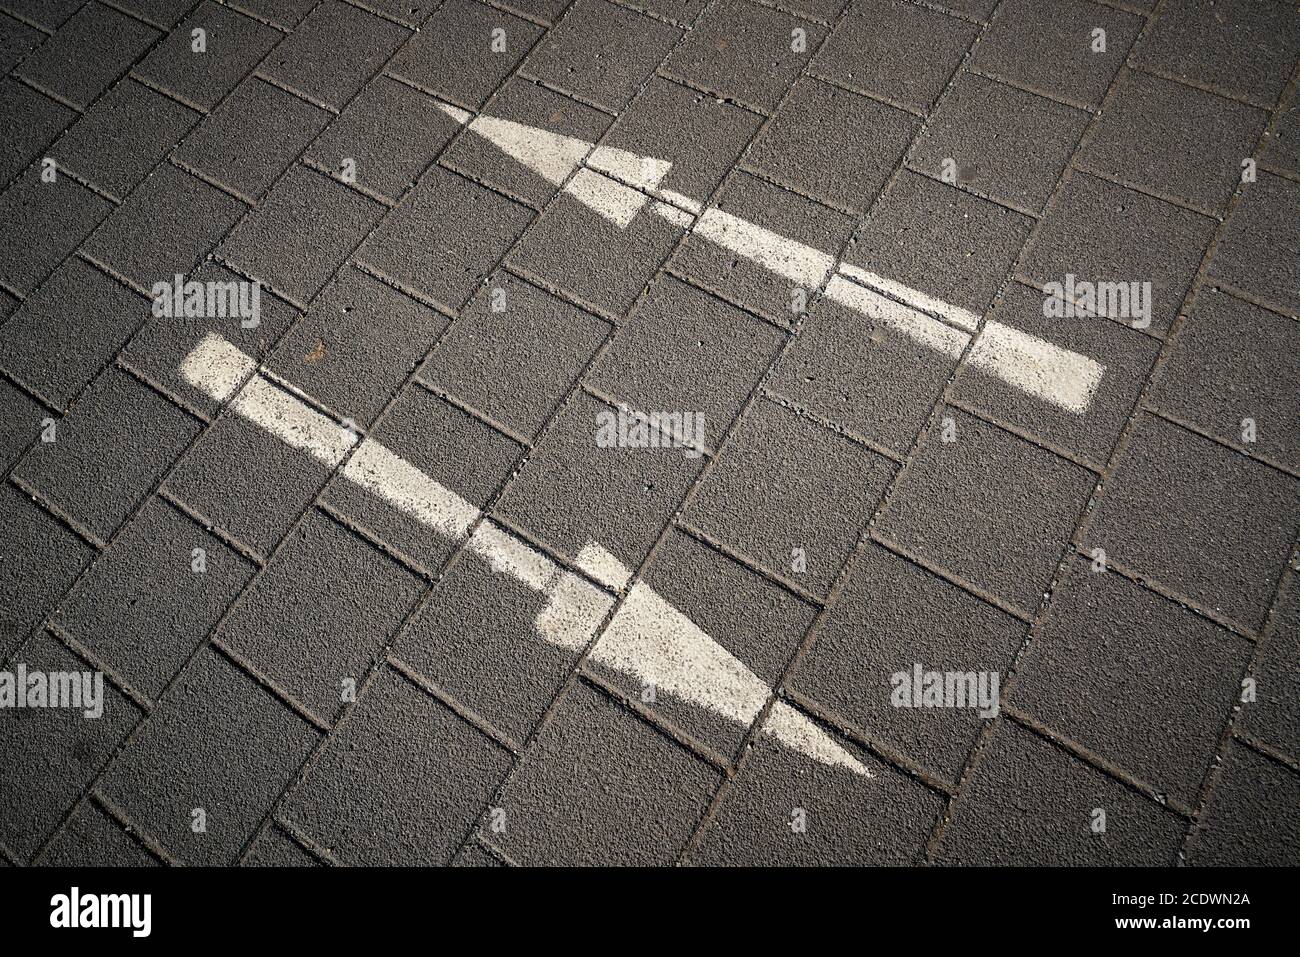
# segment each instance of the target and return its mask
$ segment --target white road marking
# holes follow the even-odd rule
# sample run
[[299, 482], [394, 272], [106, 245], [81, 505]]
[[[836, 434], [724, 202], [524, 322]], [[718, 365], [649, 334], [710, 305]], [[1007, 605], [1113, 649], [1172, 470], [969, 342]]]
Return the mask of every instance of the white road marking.
[[872, 320], [904, 334], [931, 349], [954, 358], [959, 358], [972, 337], [932, 317], [880, 295], [837, 274], [827, 286], [826, 296], [868, 317]]
[[853, 264], [835, 260], [833, 256], [713, 207], [705, 211], [697, 200], [658, 186], [672, 166], [671, 162], [585, 142], [513, 122], [480, 117], [469, 122], [469, 128], [486, 136], [507, 154], [557, 184], [581, 164], [586, 163], [564, 187], [566, 193], [622, 228], [628, 228], [653, 195], [658, 198], [651, 209], [659, 216], [788, 279], [809, 292], [818, 289], [839, 265], [826, 291], [833, 298], [949, 357], [959, 357], [973, 334], [977, 340], [968, 358], [976, 367], [1037, 398], [1079, 415], [1086, 412], [1105, 372], [1104, 365], [1046, 341], [990, 321], [981, 331], [979, 314]]
[[[365, 438], [339, 474], [396, 507], [433, 532], [456, 542], [468, 536], [467, 549], [483, 558], [494, 572], [509, 576], [547, 598], [533, 625], [541, 639], [575, 653], [587, 647], [616, 599], [486, 518], [474, 527], [481, 510], [370, 437]], [[751, 726], [773, 691], [740, 661], [643, 582], [636, 582], [591, 650], [593, 660], [746, 727]], [[258, 372], [255, 362], [222, 337], [211, 333], [180, 363], [184, 380], [217, 400], [229, 400], [231, 410], [329, 466], [337, 466], [357, 441], [355, 436]], [[809, 718], [777, 701], [762, 731], [815, 760], [869, 777], [871, 773]], [[583, 546], [575, 562], [583, 571], [618, 591], [633, 579], [629, 568], [597, 542]]]
[[695, 233], [789, 279], [810, 293], [819, 288], [836, 263], [832, 256], [713, 207], [704, 212], [696, 223]]
[[967, 360], [975, 367], [998, 377], [1021, 390], [1076, 414], [1081, 414], [1087, 411], [1104, 374], [1105, 367], [1088, 357], [1062, 348], [1016, 329], [990, 320], [979, 335]]

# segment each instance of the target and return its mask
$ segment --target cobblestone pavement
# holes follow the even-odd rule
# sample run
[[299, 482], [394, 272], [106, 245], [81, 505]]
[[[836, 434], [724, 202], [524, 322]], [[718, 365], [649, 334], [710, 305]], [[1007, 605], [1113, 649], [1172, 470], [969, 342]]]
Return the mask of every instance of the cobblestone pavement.
[[1280, 0], [133, 0], [0, 0], [0, 824], [0, 864], [1300, 864], [1300, 6]]

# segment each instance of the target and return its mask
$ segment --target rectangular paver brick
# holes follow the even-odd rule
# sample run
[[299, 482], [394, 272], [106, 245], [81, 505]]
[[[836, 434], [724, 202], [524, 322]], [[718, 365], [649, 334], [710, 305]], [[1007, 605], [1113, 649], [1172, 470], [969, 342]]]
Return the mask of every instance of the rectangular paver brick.
[[[826, 595], [895, 472], [892, 462], [772, 402], [761, 400], [752, 407], [722, 452], [684, 516], [688, 522], [777, 575], [795, 581], [820, 597]], [[801, 552], [805, 561], [796, 566], [795, 551]]]
[[[108, 682], [103, 682], [102, 716], [86, 719], [83, 709], [57, 708], [7, 709], [0, 723], [0, 751], [6, 758], [0, 765], [0, 785], [6, 794], [21, 798], [0, 802], [0, 841], [28, 861], [46, 837], [50, 835], [139, 719], [139, 710]], [[93, 668], [70, 653], [44, 631], [30, 641], [7, 668], [23, 664], [31, 672], [91, 672]]]
[[432, 697], [386, 667], [303, 779], [287, 798], [283, 813], [285, 820], [348, 863], [362, 865], [445, 865], [449, 862], [510, 766], [509, 754]]
[[[223, 643], [327, 725], [335, 721], [344, 705], [347, 680], [359, 687], [381, 647], [409, 612], [424, 588], [416, 576], [318, 510], [313, 510], [243, 595], [222, 626], [218, 636]], [[296, 607], [299, 611], [286, 619], [285, 608]]]
[[628, 865], [671, 864], [676, 860], [704, 812], [721, 778], [717, 771], [596, 690], [580, 682], [569, 691], [549, 724], [542, 730], [506, 786], [500, 800], [509, 824], [504, 833], [487, 835], [514, 860], [524, 865]]
[[[302, 719], [218, 652], [208, 647], [196, 656], [106, 773], [100, 785], [105, 796], [158, 841], [173, 857], [186, 864], [220, 865], [233, 863], [317, 741], [318, 734]], [[193, 830], [194, 810], [202, 808], [206, 831]]]
[[383, 216], [385, 207], [324, 175], [301, 166], [294, 166], [279, 180], [259, 206], [233, 230], [217, 250], [217, 256], [284, 293], [299, 305], [307, 305]]
[[95, 194], [67, 176], [58, 176], [51, 182], [44, 181], [38, 168], [33, 167], [0, 194], [0, 282], [23, 295], [29, 294], [56, 269], [115, 208], [112, 203]]
[[1010, 616], [872, 542], [853, 565], [843, 590], [819, 627], [816, 639], [789, 682], [791, 688], [900, 752], [939, 779], [955, 786], [986, 720], [977, 704], [963, 710], [896, 707], [893, 701], [894, 676], [903, 673], [910, 685], [916, 664], [924, 671], [998, 673], [999, 689], [1024, 638], [1025, 626]]
[[13, 473], [62, 511], [106, 540], [122, 525], [132, 510], [147, 496], [200, 430], [199, 424], [186, 413], [131, 376], [111, 366], [90, 387], [58, 425], [55, 442], [39, 442]]
[[615, 112], [622, 109], [678, 41], [683, 31], [672, 26], [601, 0], [576, 0], [562, 21], [542, 38], [523, 66], [523, 72], [553, 86], [575, 93], [578, 97]]
[[65, 105], [7, 76], [0, 79], [0, 113], [9, 118], [0, 131], [0, 183], [5, 185], [32, 162], [59, 133], [77, 118], [77, 114]]
[[25, 79], [83, 109], [108, 88], [161, 35], [158, 31], [119, 11], [100, 3], [87, 3], [45, 43], [23, 61], [16, 72]]
[[459, 175], [434, 166], [358, 250], [356, 259], [397, 283], [431, 299], [452, 311], [461, 308], [523, 231], [533, 214], [526, 208]]
[[[163, 499], [155, 497], [143, 507], [62, 604], [53, 621], [127, 682], [152, 700], [157, 698], [197, 649], [254, 572], [254, 566]], [[197, 563], [195, 549], [202, 549], [201, 563]]]
[[1300, 316], [1300, 217], [1291, 214], [1300, 206], [1300, 184], [1277, 176], [1261, 173], [1258, 181], [1245, 187], [1240, 201], [1229, 216], [1209, 266], [1209, 277], [1231, 284], [1296, 318]]
[[1091, 516], [1087, 546], [1104, 548], [1108, 557], [1139, 575], [1150, 577], [1251, 630], [1260, 629], [1300, 523], [1300, 480], [1245, 458], [1217, 444], [1152, 415], [1140, 416], [1125, 452]]
[[411, 34], [409, 30], [346, 3], [327, 0], [312, 11], [262, 62], [258, 72], [316, 101], [339, 111], [346, 106]]
[[[210, 111], [232, 90], [236, 87], [276, 44], [283, 34], [224, 5], [205, 1], [162, 41], [136, 69], [134, 73], [166, 92], [199, 109]], [[193, 50], [193, 31], [201, 28], [205, 35], [206, 50], [201, 54]]]
[[[877, 526], [880, 533], [918, 556], [976, 585], [1023, 612], [1032, 613], [1041, 601], [1095, 484], [1095, 477], [1084, 469], [985, 422], [947, 407], [894, 490]], [[945, 419], [951, 419], [952, 441], [944, 441]]]

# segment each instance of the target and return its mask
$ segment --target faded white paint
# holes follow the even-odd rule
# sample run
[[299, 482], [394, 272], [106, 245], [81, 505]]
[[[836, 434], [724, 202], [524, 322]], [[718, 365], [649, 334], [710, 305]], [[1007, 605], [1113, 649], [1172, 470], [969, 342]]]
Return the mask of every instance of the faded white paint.
[[836, 274], [827, 286], [826, 296], [866, 316], [875, 322], [906, 335], [931, 349], [954, 358], [959, 358], [971, 337], [930, 316], [910, 308], [842, 277]]
[[810, 292], [819, 288], [834, 265], [834, 258], [828, 254], [788, 238], [714, 207], [706, 211], [696, 223], [694, 233], [736, 253], [788, 279]]
[[901, 283], [852, 264], [842, 262], [839, 267], [841, 272], [851, 278], [912, 306], [916, 309], [936, 315], [968, 331], [974, 331], [978, 326], [980, 317], [976, 314]]
[[[371, 438], [362, 440], [339, 474], [397, 508], [440, 536], [456, 541], [469, 537], [465, 545], [495, 572], [512, 578], [547, 598], [533, 625], [541, 639], [577, 654], [591, 643], [616, 598], [579, 574], [571, 572], [500, 526], [481, 518], [481, 510]], [[771, 695], [771, 689], [685, 615], [643, 583], [636, 583], [591, 651], [594, 660], [748, 728]], [[229, 402], [231, 410], [322, 462], [336, 467], [357, 442], [357, 437], [258, 373], [255, 362], [217, 334], [209, 334], [181, 363], [181, 373], [187, 382], [214, 398]], [[763, 730], [813, 759], [865, 775], [869, 773], [815, 724], [797, 711], [775, 710]], [[631, 583], [632, 571], [599, 543], [590, 542], [580, 550], [575, 564], [586, 574], [617, 591]]]
[[1076, 414], [1081, 414], [1087, 411], [1104, 374], [1105, 367], [1088, 357], [1065, 349], [1006, 325], [991, 321], [985, 325], [969, 355], [968, 362], [977, 369], [998, 377], [1022, 391]]

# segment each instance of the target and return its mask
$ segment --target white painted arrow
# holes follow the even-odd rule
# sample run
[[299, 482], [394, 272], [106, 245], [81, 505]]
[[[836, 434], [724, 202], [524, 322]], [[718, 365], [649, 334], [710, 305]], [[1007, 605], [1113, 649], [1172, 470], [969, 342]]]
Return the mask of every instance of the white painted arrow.
[[992, 320], [980, 328], [979, 315], [904, 284], [856, 266], [714, 207], [704, 210], [699, 202], [659, 186], [673, 164], [668, 161], [607, 147], [500, 118], [477, 116], [443, 103], [442, 110], [513, 158], [620, 228], [628, 228], [648, 203], [660, 216], [779, 275], [811, 293], [826, 284], [826, 296], [948, 357], [959, 358], [974, 338], [967, 360], [976, 368], [1046, 402], [1076, 414], [1086, 413], [1106, 369], [1100, 362]]
[[[563, 567], [516, 536], [482, 516], [479, 509], [370, 437], [361, 439], [258, 372], [257, 363], [219, 335], [209, 334], [183, 361], [179, 372], [191, 385], [288, 444], [333, 469], [346, 460], [340, 475], [384, 500], [436, 534], [456, 542], [469, 537], [465, 546], [498, 573], [513, 578], [547, 598], [533, 625], [539, 637], [577, 654], [587, 647], [615, 602], [613, 595]], [[774, 692], [744, 664], [645, 583], [637, 581], [590, 651], [592, 660], [742, 726], [750, 728]], [[802, 713], [777, 699], [761, 731], [817, 761], [868, 777], [873, 776], [857, 759]], [[575, 562], [583, 572], [617, 592], [631, 584], [631, 571], [596, 542], [583, 547]]]

